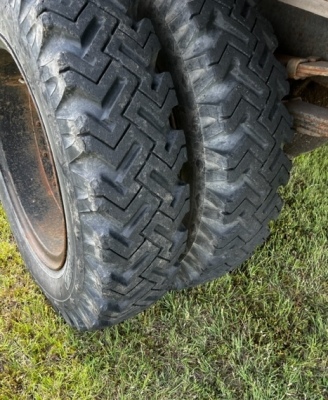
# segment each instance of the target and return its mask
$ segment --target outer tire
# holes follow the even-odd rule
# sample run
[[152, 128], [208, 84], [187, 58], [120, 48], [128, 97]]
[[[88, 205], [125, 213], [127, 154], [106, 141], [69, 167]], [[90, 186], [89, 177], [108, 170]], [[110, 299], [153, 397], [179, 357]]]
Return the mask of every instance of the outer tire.
[[190, 161], [192, 196], [189, 224], [189, 248], [182, 262], [182, 267], [175, 283], [175, 288], [180, 289], [197, 285], [218, 277], [240, 265], [269, 234], [268, 222], [276, 218], [281, 209], [282, 203], [277, 191], [279, 186], [287, 184], [291, 163], [282, 152], [283, 144], [292, 138], [291, 118], [280, 100], [289, 92], [285, 72], [272, 54], [277, 44], [270, 25], [258, 15], [251, 0], [139, 0], [134, 12], [139, 16], [146, 16], [152, 20], [157, 34], [166, 51], [167, 69], [172, 72], [180, 106], [180, 123], [185, 129]]
[[164, 294], [178, 271], [178, 260], [186, 246], [187, 232], [181, 221], [189, 209], [189, 187], [178, 178], [186, 157], [184, 132], [172, 129], [168, 120], [177, 100], [169, 73], [155, 74], [155, 64], [160, 45], [148, 20], [143, 20], [136, 24], [127, 16], [128, 1], [104, 0], [44, 0], [3, 0], [1, 4], [0, 37], [14, 57], [29, 88], [46, 130], [57, 171], [66, 218], [67, 252], [64, 266], [57, 272], [45, 267], [33, 251], [13, 205], [5, 172], [8, 166], [4, 156], [1, 160], [1, 195], [18, 244], [28, 268], [53, 305], [73, 327], [83, 330], [100, 328], [118, 323], [145, 309]]

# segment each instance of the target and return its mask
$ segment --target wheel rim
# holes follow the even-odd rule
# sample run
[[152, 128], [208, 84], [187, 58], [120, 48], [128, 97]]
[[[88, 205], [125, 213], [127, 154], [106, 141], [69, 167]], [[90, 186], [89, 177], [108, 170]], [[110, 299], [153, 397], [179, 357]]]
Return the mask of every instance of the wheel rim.
[[11, 54], [10, 48], [0, 39], [0, 104], [4, 105], [0, 115], [0, 148], [1, 170], [6, 188], [18, 220], [23, 230], [25, 238], [34, 254], [44, 266], [52, 270], [58, 271], [65, 265], [67, 244], [65, 216], [57, 174], [56, 167], [49, 143], [45, 127], [35, 102], [17, 64]]

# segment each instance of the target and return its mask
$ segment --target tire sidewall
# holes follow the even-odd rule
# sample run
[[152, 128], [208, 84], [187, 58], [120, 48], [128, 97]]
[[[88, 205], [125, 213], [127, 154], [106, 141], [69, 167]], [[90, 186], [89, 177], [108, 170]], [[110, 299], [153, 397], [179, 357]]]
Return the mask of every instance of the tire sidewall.
[[[27, 35], [21, 32], [20, 25], [15, 10], [6, 2], [6, 6], [0, 6], [0, 10], [7, 17], [0, 20], [0, 36], [8, 45], [12, 51], [12, 55], [17, 63], [33, 97], [46, 131], [56, 168], [66, 220], [67, 240], [67, 252], [65, 264], [60, 271], [53, 271], [42, 264], [31, 248], [17, 216], [6, 187], [2, 173], [0, 179], [0, 190], [3, 204], [5, 209], [20, 251], [27, 266], [35, 280], [55, 306], [57, 302], [66, 302], [76, 296], [78, 291], [83, 285], [83, 265], [79, 265], [83, 259], [83, 252], [81, 236], [81, 227], [73, 181], [62, 137], [64, 119], [61, 123], [61, 127], [56, 119], [55, 112], [51, 105], [51, 101], [42, 78], [42, 67], [38, 64], [37, 56], [34, 52]], [[5, 162], [1, 160], [1, 170], [6, 168]]]

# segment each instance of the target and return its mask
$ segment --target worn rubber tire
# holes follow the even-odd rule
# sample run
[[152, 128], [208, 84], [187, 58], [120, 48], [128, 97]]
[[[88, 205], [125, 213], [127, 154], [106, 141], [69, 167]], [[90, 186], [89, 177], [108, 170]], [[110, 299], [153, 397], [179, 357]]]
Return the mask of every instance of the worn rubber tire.
[[[6, 184], [6, 179], [1, 173], [1, 189], [2, 199], [23, 257], [34, 278], [54, 306], [71, 325], [81, 330], [92, 330], [116, 324], [142, 311], [166, 293], [179, 268], [178, 260], [186, 247], [187, 231], [181, 222], [189, 209], [189, 186], [179, 179], [180, 171], [187, 158], [184, 133], [171, 127], [169, 121], [170, 115], [177, 102], [170, 73], [155, 73], [155, 63], [160, 46], [149, 20], [144, 19], [135, 24], [128, 16], [129, 1], [105, 0], [3, 0], [1, 4], [0, 36], [13, 55], [29, 88], [47, 132], [57, 170], [66, 217], [67, 239], [67, 254], [65, 264], [60, 271], [49, 271], [34, 254], [17, 217]], [[1, 171], [6, 170], [6, 161], [2, 159]]]
[[232, 270], [250, 257], [256, 247], [262, 243], [269, 234], [268, 223], [277, 217], [282, 207], [282, 202], [277, 192], [279, 186], [287, 184], [291, 163], [283, 153], [283, 144], [292, 138], [291, 118], [281, 101], [289, 89], [284, 68], [279, 64], [273, 55], [277, 43], [270, 25], [258, 14], [251, 0], [138, 0], [134, 10], [135, 16], [151, 18], [156, 33], [165, 49], [163, 60], [173, 77], [180, 107], [179, 122], [186, 132], [190, 164], [191, 200], [191, 210], [189, 222], [189, 245], [174, 287], [180, 289], [194, 286], [214, 279]]

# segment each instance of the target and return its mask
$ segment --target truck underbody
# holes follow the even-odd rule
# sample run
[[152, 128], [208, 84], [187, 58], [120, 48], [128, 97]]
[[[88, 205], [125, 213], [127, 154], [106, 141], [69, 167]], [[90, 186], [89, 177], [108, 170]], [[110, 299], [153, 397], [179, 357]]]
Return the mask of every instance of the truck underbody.
[[293, 144], [286, 147], [286, 151], [292, 156], [296, 156], [304, 152], [310, 151], [327, 143], [328, 139], [328, 132], [327, 128], [328, 122], [327, 98], [325, 93], [328, 87], [328, 51], [327, 30], [328, 4], [327, 0], [315, 0], [311, 1], [303, 0], [261, 0], [259, 4], [260, 11], [271, 23], [279, 42], [279, 47], [276, 54], [288, 69], [288, 74], [291, 81], [291, 90], [287, 106], [294, 117], [294, 126], [296, 133]]

